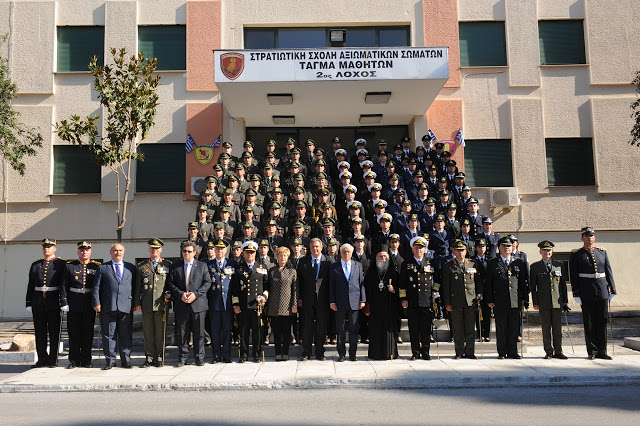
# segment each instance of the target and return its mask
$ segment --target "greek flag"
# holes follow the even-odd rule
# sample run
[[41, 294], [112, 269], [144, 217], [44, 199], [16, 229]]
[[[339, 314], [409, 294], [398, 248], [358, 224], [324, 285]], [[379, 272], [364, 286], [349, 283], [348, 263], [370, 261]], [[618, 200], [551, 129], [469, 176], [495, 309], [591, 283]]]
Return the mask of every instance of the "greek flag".
[[221, 135], [222, 137], [221, 133], [216, 140], [210, 145], [213, 149], [214, 148], [219, 146], [221, 141]]
[[188, 135], [185, 147], [186, 152], [191, 152], [193, 149], [195, 145], [195, 142], [189, 133]]
[[431, 129], [428, 129], [428, 135], [430, 139], [430, 148], [433, 148], [433, 145], [438, 139], [434, 133]]
[[455, 139], [459, 140], [460, 146], [464, 147], [465, 145], [465, 144], [461, 129], [459, 129], [455, 137]]

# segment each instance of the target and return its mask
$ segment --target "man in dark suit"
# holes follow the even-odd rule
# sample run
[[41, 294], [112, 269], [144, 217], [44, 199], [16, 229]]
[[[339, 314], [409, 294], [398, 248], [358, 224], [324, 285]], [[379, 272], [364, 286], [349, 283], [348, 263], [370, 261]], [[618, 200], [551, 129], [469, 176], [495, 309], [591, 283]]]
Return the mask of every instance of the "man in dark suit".
[[339, 355], [338, 362], [344, 361], [346, 353], [345, 339], [346, 335], [345, 322], [349, 320], [349, 357], [351, 361], [357, 361], [357, 345], [359, 324], [358, 317], [359, 310], [365, 307], [366, 298], [363, 273], [361, 264], [351, 259], [354, 249], [350, 244], [343, 244], [340, 248], [341, 260], [331, 265], [329, 273], [329, 298], [330, 308], [336, 312], [337, 350]]
[[228, 243], [223, 240], [218, 240], [216, 243], [209, 241], [208, 246], [213, 246], [215, 251], [215, 258], [207, 261], [207, 264], [211, 278], [212, 286], [208, 294], [209, 304], [209, 314], [211, 325], [212, 352], [213, 358], [212, 363], [217, 363], [221, 361], [228, 363], [232, 363], [231, 354], [231, 329], [233, 318], [231, 287], [231, 281], [237, 265], [234, 260], [225, 258], [226, 254]]
[[328, 257], [322, 254], [323, 245], [321, 239], [313, 238], [310, 243], [309, 255], [303, 258], [300, 262], [297, 269], [299, 284], [298, 296], [299, 294], [298, 306], [302, 308], [303, 328], [303, 351], [299, 361], [309, 360], [313, 342], [315, 346], [315, 355], [317, 360], [324, 360], [324, 346], [329, 314], [329, 287], [328, 276], [331, 263]]
[[196, 245], [190, 241], [186, 241], [181, 244], [182, 261], [175, 262], [172, 266], [165, 285], [173, 297], [178, 346], [178, 362], [175, 367], [187, 365], [190, 336], [193, 332], [193, 347], [196, 367], [204, 365], [205, 348], [204, 343], [204, 334], [206, 313], [208, 309], [207, 293], [211, 286], [211, 280], [206, 263], [195, 260], [196, 252]]
[[121, 366], [125, 368], [131, 368], [130, 356], [132, 341], [132, 325], [133, 321], [132, 308], [132, 302], [136, 272], [136, 266], [123, 260], [125, 249], [121, 243], [115, 243], [110, 250], [111, 260], [101, 265], [97, 270], [92, 292], [93, 306], [94, 310], [100, 314], [100, 322], [102, 333], [102, 345], [106, 360], [106, 364], [103, 370], [109, 370], [115, 365], [116, 355], [116, 346], [119, 347]]

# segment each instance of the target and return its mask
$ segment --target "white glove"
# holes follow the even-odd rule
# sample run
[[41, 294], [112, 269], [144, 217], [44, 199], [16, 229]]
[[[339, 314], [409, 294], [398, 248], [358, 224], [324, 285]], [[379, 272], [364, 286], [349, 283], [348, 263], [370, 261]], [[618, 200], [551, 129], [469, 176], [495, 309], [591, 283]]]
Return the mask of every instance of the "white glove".
[[63, 306], [60, 307], [61, 311], [66, 312], [70, 311], [69, 310], [69, 306], [67, 305]]
[[582, 303], [581, 298], [579, 297], [574, 297], [574, 301], [578, 304], [581, 305]]
[[32, 313], [32, 308], [33, 307], [29, 306], [25, 308], [27, 309], [26, 310], [30, 313]]
[[615, 294], [610, 294], [608, 300], [609, 298], [609, 301], [613, 300], [613, 298], [617, 295]]
[[439, 292], [435, 291], [432, 293], [432, 297], [435, 299], [439, 298], [440, 296]]

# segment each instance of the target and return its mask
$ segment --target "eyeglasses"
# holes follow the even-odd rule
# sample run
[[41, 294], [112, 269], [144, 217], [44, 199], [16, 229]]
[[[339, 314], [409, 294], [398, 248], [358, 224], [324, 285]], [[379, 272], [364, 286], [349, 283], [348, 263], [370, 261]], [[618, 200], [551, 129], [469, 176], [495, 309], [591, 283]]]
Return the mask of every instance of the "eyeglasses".
[[195, 251], [191, 250], [182, 250], [182, 253], [192, 253]]

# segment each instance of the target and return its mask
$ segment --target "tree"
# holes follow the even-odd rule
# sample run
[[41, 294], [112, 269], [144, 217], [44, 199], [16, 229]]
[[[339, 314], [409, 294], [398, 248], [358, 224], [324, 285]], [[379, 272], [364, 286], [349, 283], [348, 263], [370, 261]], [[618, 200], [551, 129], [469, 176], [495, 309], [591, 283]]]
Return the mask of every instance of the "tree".
[[[634, 120], [634, 124], [631, 131], [631, 139], [630, 141], [631, 145], [640, 145], [640, 97], [636, 101], [631, 104], [632, 111], [631, 116]], [[634, 79], [632, 82], [636, 87], [636, 93], [640, 94], [640, 71], [637, 71]]]
[[[19, 117], [20, 113], [13, 108], [11, 101], [17, 97], [17, 86], [12, 82], [8, 65], [8, 58], [6, 58], [0, 53], [0, 155], [7, 160], [10, 166], [21, 175], [25, 174], [26, 167], [23, 161], [24, 156], [35, 156], [37, 152], [36, 149], [42, 147], [43, 137], [35, 128], [30, 128], [26, 126], [19, 121]], [[7, 38], [7, 35], [1, 37], [0, 45], [4, 44]]]
[[[75, 145], [87, 146], [95, 155], [96, 163], [111, 170], [116, 178], [117, 206], [116, 210], [117, 222], [116, 232], [118, 241], [122, 241], [122, 230], [126, 222], [127, 204], [131, 181], [131, 167], [132, 161], [144, 159], [142, 154], [136, 151], [141, 141], [145, 139], [154, 123], [158, 98], [156, 91], [161, 76], [154, 75], [158, 60], [146, 58], [143, 51], [126, 59], [126, 50], [111, 48], [113, 64], [101, 66], [97, 64], [98, 57], [94, 57], [89, 64], [89, 70], [94, 79], [94, 87], [97, 92], [100, 103], [107, 111], [106, 123], [103, 123], [105, 137], [101, 136], [97, 126], [99, 115], [88, 116], [82, 120], [78, 115], [71, 116], [69, 120], [62, 120], [55, 125], [55, 132], [60, 139]], [[124, 183], [124, 192], [121, 197], [121, 179]]]

